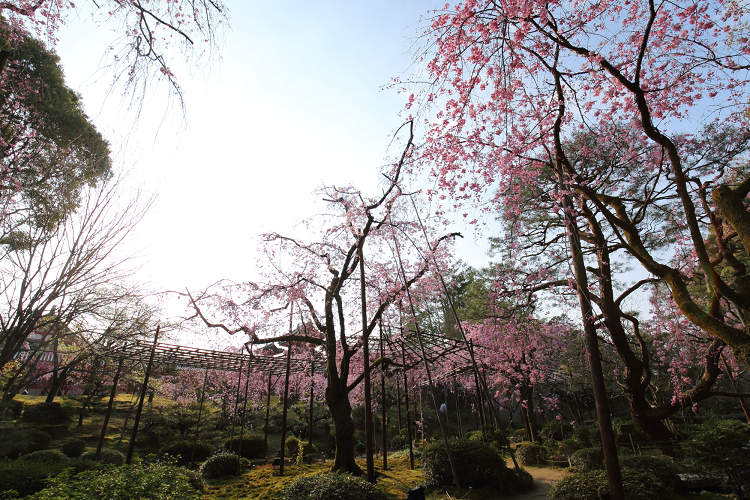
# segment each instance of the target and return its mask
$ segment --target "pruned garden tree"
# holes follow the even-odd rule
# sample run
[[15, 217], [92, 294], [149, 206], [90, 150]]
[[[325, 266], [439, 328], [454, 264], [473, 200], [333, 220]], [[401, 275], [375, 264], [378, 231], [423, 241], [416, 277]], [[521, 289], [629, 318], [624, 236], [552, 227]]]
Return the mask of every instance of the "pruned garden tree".
[[[137, 290], [126, 284], [133, 271], [129, 256], [120, 247], [148, 209], [150, 202], [128, 192], [116, 177], [89, 188], [83, 191], [80, 206], [61, 222], [52, 226], [27, 226], [17, 233], [23, 236], [23, 243], [10, 239], [2, 244], [0, 290], [0, 370], [13, 363], [15, 376], [22, 377], [38, 357], [39, 351], [52, 347], [53, 343], [77, 334], [76, 329], [88, 325], [81, 332], [82, 339], [95, 331], [88, 343], [105, 334], [115, 324], [118, 330], [128, 321], [138, 323], [141, 316], [117, 319], [125, 302], [137, 299]], [[37, 350], [17, 359], [33, 332], [48, 332], [42, 343], [36, 346]], [[4, 387], [3, 398], [12, 398], [20, 386], [11, 380]]]
[[[398, 162], [384, 174], [384, 187], [380, 195], [370, 200], [354, 188], [325, 187], [321, 192], [331, 208], [332, 216], [326, 220], [320, 242], [310, 243], [273, 233], [265, 236], [264, 247], [269, 263], [266, 281], [229, 286], [217, 293], [189, 294], [196, 316], [211, 326], [220, 327], [231, 333], [245, 332], [253, 344], [286, 342], [292, 344], [305, 343], [317, 346], [325, 353], [326, 379], [325, 398], [335, 426], [336, 453], [332, 470], [363, 474], [354, 458], [355, 430], [349, 393], [363, 380], [359, 375], [361, 367], [352, 363], [354, 356], [359, 354], [385, 312], [407, 289], [419, 283], [435, 259], [434, 254], [444, 252], [451, 235], [435, 237], [416, 251], [415, 242], [424, 241], [421, 227], [409, 218], [409, 196], [402, 191], [402, 175], [411, 158], [413, 137], [410, 132], [403, 154]], [[405, 272], [399, 269], [393, 254], [394, 236], [399, 242]], [[361, 291], [367, 289], [364, 313]], [[373, 362], [373, 367], [389, 361], [382, 358]], [[209, 319], [209, 314], [213, 314], [224, 319]], [[292, 329], [294, 323], [304, 326]], [[362, 328], [363, 315], [367, 323]], [[305, 327], [310, 320], [312, 328]]]

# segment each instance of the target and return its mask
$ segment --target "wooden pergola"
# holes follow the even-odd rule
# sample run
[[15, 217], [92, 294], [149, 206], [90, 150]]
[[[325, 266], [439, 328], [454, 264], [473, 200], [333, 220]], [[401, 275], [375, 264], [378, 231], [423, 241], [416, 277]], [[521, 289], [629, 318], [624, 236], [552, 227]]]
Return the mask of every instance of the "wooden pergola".
[[[247, 344], [244, 352], [230, 352], [158, 342], [158, 330], [153, 341], [137, 340], [124, 342], [102, 355], [118, 363], [97, 451], [98, 456], [103, 445], [119, 378], [124, 363], [139, 364], [144, 367], [144, 378], [140, 390], [140, 398], [136, 414], [126, 461], [131, 462], [149, 379], [154, 372], [169, 369], [191, 369], [206, 370], [197, 425], [200, 426], [203, 401], [209, 370], [232, 372], [264, 373], [268, 375], [268, 386], [266, 408], [266, 443], [268, 438], [268, 424], [272, 378], [285, 376], [282, 434], [286, 431], [286, 402], [289, 392], [289, 375], [295, 373], [325, 373], [325, 358], [317, 351], [308, 359], [291, 357], [291, 349], [281, 349], [272, 344], [267, 348], [255, 349], [277, 354], [258, 354]], [[465, 361], [465, 367], [457, 368], [436, 376], [436, 379], [453, 377], [462, 372], [470, 371], [470, 359], [465, 341], [420, 331], [421, 341], [429, 353], [424, 359], [419, 347], [416, 332], [408, 332], [404, 337], [368, 338], [370, 352], [379, 352], [381, 357], [388, 357], [399, 367], [398, 371], [402, 373], [404, 395], [406, 399], [406, 420], [409, 437], [410, 453], [412, 430], [409, 415], [409, 394], [408, 371], [425, 362], [433, 364], [447, 355], [453, 355]], [[385, 373], [382, 369], [381, 376], [383, 403], [381, 408], [384, 414], [386, 410]], [[235, 403], [235, 413], [240, 397], [242, 377], [238, 377], [237, 397]], [[383, 449], [387, 448], [385, 427], [387, 418], [383, 418]], [[280, 473], [283, 474], [284, 448], [282, 444]], [[397, 384], [400, 418], [401, 382]], [[310, 401], [310, 413], [313, 411], [313, 389], [311, 386]], [[247, 402], [247, 382], [246, 378], [244, 412]], [[482, 394], [477, 394], [480, 404], [482, 403]], [[243, 429], [241, 425], [240, 442]]]

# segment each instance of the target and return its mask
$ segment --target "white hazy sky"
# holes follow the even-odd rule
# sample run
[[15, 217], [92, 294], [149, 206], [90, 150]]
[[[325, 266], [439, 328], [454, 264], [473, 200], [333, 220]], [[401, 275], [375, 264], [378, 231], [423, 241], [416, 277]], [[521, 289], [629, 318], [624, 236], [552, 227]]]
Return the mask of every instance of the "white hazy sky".
[[[158, 89], [150, 95], [136, 129], [131, 132], [132, 116], [125, 111], [117, 89], [105, 100], [112, 74], [96, 76], [100, 60], [115, 34], [105, 28], [98, 28], [85, 18], [69, 22], [60, 33], [57, 50], [65, 70], [68, 85], [80, 92], [88, 114], [113, 145], [117, 164], [126, 167], [150, 190], [158, 193], [157, 203], [140, 228], [135, 244], [143, 249], [143, 274], [159, 289], [201, 289], [222, 278], [240, 281], [252, 278], [256, 260], [257, 235], [268, 230], [294, 235], [293, 225], [323, 207], [312, 193], [321, 184], [352, 184], [373, 195], [385, 157], [400, 153], [397, 144], [389, 149], [392, 135], [404, 119], [400, 115], [406, 99], [394, 90], [380, 90], [394, 77], [412, 73], [413, 54], [410, 50], [422, 18], [438, 5], [434, 0], [331, 0], [270, 2], [228, 0], [231, 28], [226, 31], [221, 53], [202, 71], [187, 72], [174, 64], [178, 79], [185, 89], [186, 117], [183, 122], [178, 108], [164, 121], [166, 93]], [[459, 257], [477, 266], [485, 262], [483, 241], [476, 242], [471, 229], [457, 226], [467, 236], [459, 247]]]

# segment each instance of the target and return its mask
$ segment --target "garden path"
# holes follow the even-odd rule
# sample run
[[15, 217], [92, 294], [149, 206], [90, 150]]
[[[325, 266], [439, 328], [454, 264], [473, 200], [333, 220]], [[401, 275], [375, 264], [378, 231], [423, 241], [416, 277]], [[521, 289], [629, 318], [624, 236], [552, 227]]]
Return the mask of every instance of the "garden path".
[[530, 473], [534, 480], [533, 485], [533, 489], [523, 494], [505, 498], [504, 500], [538, 500], [547, 499], [549, 490], [554, 485], [568, 473], [563, 469], [548, 467], [541, 468], [525, 466], [524, 469]]

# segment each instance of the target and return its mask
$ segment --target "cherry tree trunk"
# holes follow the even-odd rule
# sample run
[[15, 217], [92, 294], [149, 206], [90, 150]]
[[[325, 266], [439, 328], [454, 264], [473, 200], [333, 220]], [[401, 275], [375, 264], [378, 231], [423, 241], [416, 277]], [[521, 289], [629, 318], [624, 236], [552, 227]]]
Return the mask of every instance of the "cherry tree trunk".
[[355, 440], [354, 436], [355, 428], [352, 416], [352, 408], [349, 400], [346, 382], [337, 378], [329, 377], [328, 384], [326, 388], [326, 400], [335, 428], [335, 441], [336, 447], [334, 463], [331, 470], [338, 472], [348, 472], [358, 476], [363, 475], [363, 471], [356, 463], [354, 450]]

